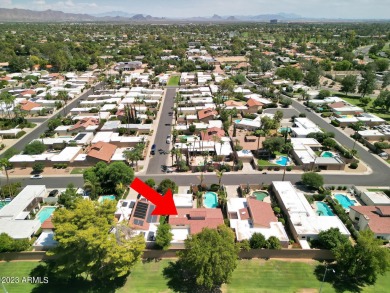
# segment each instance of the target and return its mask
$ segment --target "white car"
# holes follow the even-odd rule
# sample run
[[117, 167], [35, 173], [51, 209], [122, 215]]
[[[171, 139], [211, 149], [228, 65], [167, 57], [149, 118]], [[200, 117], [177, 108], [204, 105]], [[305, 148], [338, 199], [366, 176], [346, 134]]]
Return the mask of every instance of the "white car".
[[169, 144], [171, 143], [171, 139], [169, 135], [166, 140], [166, 143]]
[[34, 179], [41, 179], [44, 177], [42, 175], [36, 174], [34, 175], [33, 175], [29, 178]]

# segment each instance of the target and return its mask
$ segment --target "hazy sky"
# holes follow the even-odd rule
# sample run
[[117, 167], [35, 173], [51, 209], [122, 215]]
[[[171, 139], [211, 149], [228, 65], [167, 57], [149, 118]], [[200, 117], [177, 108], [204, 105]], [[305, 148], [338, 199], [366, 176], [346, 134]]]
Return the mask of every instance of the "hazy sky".
[[275, 13], [283, 12], [288, 13], [294, 13], [302, 16], [309, 17], [344, 18], [376, 18], [389, 19], [390, 4], [390, 0], [65, 0], [61, 1], [53, 0], [0, 0], [0, 8], [20, 8], [36, 10], [44, 10], [49, 9], [67, 12], [91, 14], [112, 11], [121, 11], [129, 13], [136, 13], [149, 14], [153, 16], [181, 17], [198, 16], [210, 16], [214, 14], [223, 15], [253, 15]]

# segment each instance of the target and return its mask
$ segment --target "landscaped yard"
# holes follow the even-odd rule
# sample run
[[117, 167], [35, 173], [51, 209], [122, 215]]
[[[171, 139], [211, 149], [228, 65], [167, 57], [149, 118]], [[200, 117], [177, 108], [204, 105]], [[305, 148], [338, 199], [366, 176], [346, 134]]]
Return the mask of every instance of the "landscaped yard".
[[267, 160], [258, 159], [258, 165], [261, 166], [280, 166], [280, 165], [272, 163]]
[[[374, 114], [381, 118], [387, 120], [385, 121], [390, 121], [390, 113], [386, 112], [387, 111], [379, 108], [372, 108], [372, 104], [374, 100], [375, 99], [371, 99], [370, 103], [366, 106], [366, 111], [370, 113]], [[344, 95], [342, 96], [338, 94], [338, 96], [339, 96], [349, 103], [360, 107], [364, 107], [365, 106], [361, 104], [358, 96], [345, 97]]]
[[[311, 261], [305, 262], [282, 261], [270, 260], [266, 261], [262, 259], [254, 259], [250, 260], [241, 260], [233, 274], [231, 283], [222, 287], [222, 292], [286, 292], [318, 292], [321, 283], [314, 274], [314, 269], [320, 263]], [[162, 274], [163, 270], [171, 260], [162, 260], [158, 262], [153, 261], [143, 264], [141, 263], [137, 264], [124, 286], [116, 291], [120, 293], [130, 292], [134, 293], [143, 292], [172, 292], [167, 286], [167, 281]], [[5, 276], [19, 277], [19, 281], [23, 277], [27, 277], [32, 269], [39, 264], [35, 262], [2, 262], [0, 265], [0, 272]], [[376, 285], [364, 288], [361, 292], [374, 293], [386, 293], [390, 287], [390, 272], [387, 275], [379, 277]], [[4, 284], [7, 291], [14, 293], [24, 293], [31, 292], [35, 285], [20, 282], [16, 284]], [[337, 292], [330, 283], [325, 282], [322, 289], [324, 293]], [[45, 291], [48, 292], [65, 292], [65, 288], [57, 287], [57, 291]], [[72, 291], [81, 292], [81, 288], [76, 288]], [[333, 273], [328, 271], [327, 280]], [[41, 286], [42, 290], [38, 292], [44, 292], [45, 287]]]
[[71, 172], [69, 173], [72, 174], [83, 174], [84, 172], [87, 168], [73, 168]]
[[180, 80], [180, 76], [171, 76], [169, 80], [168, 81], [168, 86], [176, 86], [178, 85]]

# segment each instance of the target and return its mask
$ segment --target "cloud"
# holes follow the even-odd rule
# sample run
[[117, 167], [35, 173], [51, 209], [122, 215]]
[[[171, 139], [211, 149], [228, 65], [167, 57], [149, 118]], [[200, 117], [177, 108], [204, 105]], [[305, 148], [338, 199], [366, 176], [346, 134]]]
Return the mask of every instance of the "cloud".
[[44, 0], [34, 0], [33, 3], [37, 5], [45, 5], [46, 3], [46, 1]]
[[13, 5], [12, 0], [0, 0], [0, 7], [8, 7]]

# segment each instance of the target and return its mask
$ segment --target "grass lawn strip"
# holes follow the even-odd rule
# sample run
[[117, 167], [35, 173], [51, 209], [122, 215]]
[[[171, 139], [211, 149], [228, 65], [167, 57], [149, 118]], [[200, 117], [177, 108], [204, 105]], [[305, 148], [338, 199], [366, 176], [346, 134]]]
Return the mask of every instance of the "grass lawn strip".
[[180, 76], [171, 76], [169, 80], [168, 81], [168, 86], [176, 86], [178, 85], [180, 80]]

